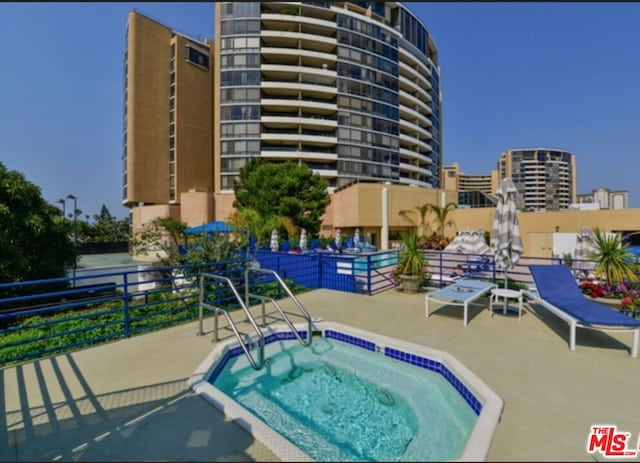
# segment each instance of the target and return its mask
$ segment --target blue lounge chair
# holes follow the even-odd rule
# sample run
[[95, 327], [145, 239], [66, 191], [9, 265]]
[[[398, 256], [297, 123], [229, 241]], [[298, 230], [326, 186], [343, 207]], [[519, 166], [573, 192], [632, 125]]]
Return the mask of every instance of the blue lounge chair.
[[609, 331], [633, 332], [633, 339], [631, 349], [631, 357], [637, 357], [640, 328], [640, 320], [632, 318], [610, 307], [584, 297], [575, 280], [569, 267], [562, 265], [541, 265], [529, 265], [538, 293], [528, 292], [528, 296], [567, 322], [570, 326], [570, 350], [575, 351], [576, 327], [586, 328], [604, 332]]

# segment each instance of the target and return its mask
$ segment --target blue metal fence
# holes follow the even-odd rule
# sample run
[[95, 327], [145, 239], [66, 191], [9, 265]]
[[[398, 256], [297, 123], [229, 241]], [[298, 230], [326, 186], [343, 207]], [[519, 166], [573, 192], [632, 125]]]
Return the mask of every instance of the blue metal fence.
[[[300, 291], [320, 288], [372, 295], [396, 286], [391, 274], [398, 260], [398, 249], [374, 253], [360, 254], [313, 252], [301, 254], [261, 251], [229, 261], [177, 267], [157, 268], [141, 268], [83, 275], [78, 274], [74, 277], [0, 284], [0, 366], [33, 359], [95, 344], [119, 339], [197, 319], [198, 313], [198, 275], [203, 272], [214, 273], [229, 277], [241, 295], [244, 291], [244, 269], [258, 261], [261, 267], [273, 270]], [[470, 263], [475, 256], [426, 250], [430, 273], [448, 275], [459, 263]], [[207, 289], [207, 299], [232, 310], [237, 302], [228, 288], [216, 287], [213, 283]], [[250, 283], [252, 292], [272, 291], [271, 297], [285, 297], [279, 285], [270, 286], [273, 277], [256, 276]], [[543, 258], [532, 259], [522, 258], [517, 267], [509, 272], [510, 279], [526, 284], [531, 282], [527, 264], [545, 262]], [[501, 281], [502, 273], [496, 270], [494, 260], [490, 259], [482, 268], [477, 268], [472, 277]], [[432, 285], [441, 286], [442, 282], [434, 279]], [[563, 263], [557, 259], [545, 259], [557, 263]]]

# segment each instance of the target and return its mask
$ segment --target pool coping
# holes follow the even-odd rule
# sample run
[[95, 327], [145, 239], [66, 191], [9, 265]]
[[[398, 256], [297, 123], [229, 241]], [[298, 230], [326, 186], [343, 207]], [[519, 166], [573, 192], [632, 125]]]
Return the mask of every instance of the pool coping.
[[[326, 330], [338, 331], [373, 343], [382, 354], [394, 358], [399, 358], [384, 352], [389, 349], [409, 354], [415, 358], [442, 363], [449, 371], [462, 381], [462, 388], [468, 390], [481, 405], [477, 420], [462, 454], [459, 458], [451, 461], [485, 461], [498, 423], [500, 419], [504, 403], [482, 380], [452, 355], [446, 352], [393, 338], [339, 323], [328, 321], [313, 321], [313, 331], [321, 331], [324, 337]], [[190, 388], [267, 447], [283, 461], [314, 461], [311, 457], [266, 424], [241, 405], [212, 385], [207, 380], [211, 373], [215, 362], [224, 357], [227, 352], [239, 345], [235, 337], [217, 344], [187, 381]], [[263, 327], [264, 337], [290, 331], [286, 324]], [[306, 332], [308, 326], [304, 324], [295, 324], [296, 330]], [[409, 358], [405, 362], [415, 364]], [[458, 386], [451, 384], [459, 390]]]

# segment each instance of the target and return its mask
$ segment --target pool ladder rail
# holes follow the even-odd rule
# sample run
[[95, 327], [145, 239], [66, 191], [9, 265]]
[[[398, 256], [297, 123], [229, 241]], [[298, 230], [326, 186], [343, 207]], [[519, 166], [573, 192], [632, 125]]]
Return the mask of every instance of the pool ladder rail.
[[[300, 343], [302, 345], [306, 347], [310, 346], [312, 342], [312, 317], [292, 292], [276, 271], [267, 269], [255, 268], [248, 268], [245, 272], [245, 301], [247, 308], [251, 298], [260, 300], [262, 308], [262, 326], [266, 327], [266, 309], [265, 304], [268, 300], [273, 304], [283, 320]], [[300, 334], [295, 328], [288, 315], [300, 316], [298, 314], [293, 314], [284, 311], [275, 299], [271, 297], [258, 294], [249, 293], [249, 275], [251, 272], [256, 273], [271, 274], [285, 291], [289, 297], [295, 304], [299, 310], [307, 324], [307, 340], [303, 339]]]
[[[227, 321], [230, 328], [238, 340], [240, 345], [252, 368], [259, 370], [264, 366], [265, 360], [264, 355], [265, 337], [248, 308], [249, 298], [259, 298], [262, 302], [262, 310], [263, 326], [266, 326], [265, 302], [271, 300], [285, 322], [301, 344], [306, 347], [310, 346], [312, 341], [312, 318], [303, 306], [276, 272], [272, 270], [256, 268], [250, 268], [245, 271], [245, 304], [233, 283], [228, 277], [207, 273], [201, 274], [199, 280], [199, 326], [198, 335], [204, 335], [203, 327], [204, 309], [214, 311], [214, 340], [219, 342], [219, 314], [223, 314]], [[294, 302], [301, 312], [308, 325], [307, 340], [303, 339], [295, 328], [288, 315], [273, 298], [255, 294], [249, 293], [248, 277], [250, 272], [272, 274], [288, 295]], [[227, 310], [219, 306], [209, 304], [205, 302], [205, 282], [208, 279], [220, 281], [230, 288], [245, 314], [246, 318], [244, 322], [250, 322], [257, 336], [257, 344], [246, 341], [238, 330], [234, 321]], [[257, 360], [250, 352], [253, 347], [257, 348]]]

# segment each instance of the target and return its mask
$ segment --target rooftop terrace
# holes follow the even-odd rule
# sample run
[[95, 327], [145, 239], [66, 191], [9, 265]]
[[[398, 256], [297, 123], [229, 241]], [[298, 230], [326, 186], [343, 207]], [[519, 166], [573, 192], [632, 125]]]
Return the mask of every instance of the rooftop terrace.
[[[640, 359], [631, 358], [627, 349], [629, 333], [614, 336], [579, 329], [576, 352], [569, 351], [567, 325], [545, 310], [527, 310], [519, 323], [517, 316], [488, 315], [488, 299], [483, 299], [470, 310], [469, 326], [463, 327], [461, 309], [450, 305], [425, 318], [424, 294], [403, 294], [393, 289], [374, 296], [345, 293], [321, 289], [302, 294], [298, 297], [312, 315], [452, 353], [504, 400], [504, 410], [489, 452], [489, 461], [579, 461], [600, 459], [600, 455], [585, 451], [591, 425], [612, 424], [630, 434], [632, 448], [638, 440]], [[205, 320], [206, 336], [196, 336], [197, 322], [0, 370], [0, 461], [133, 461], [154, 460], [177, 461], [273, 461], [277, 459], [268, 449], [187, 388], [186, 381], [212, 348], [212, 320]]]

